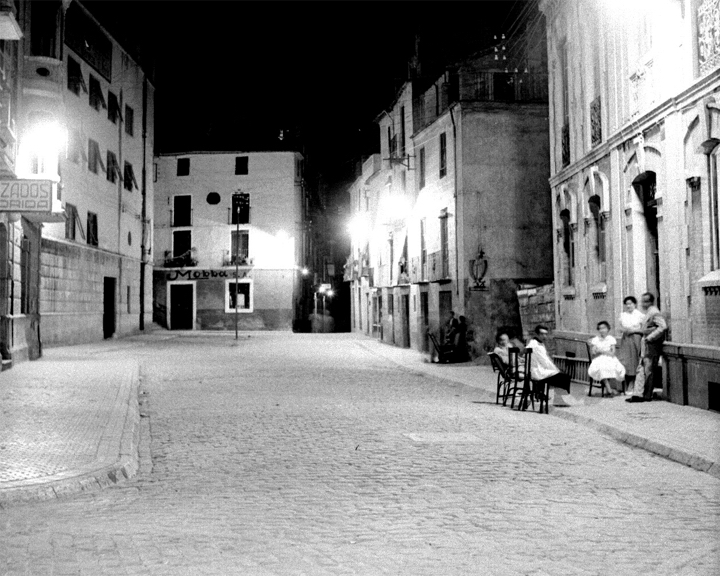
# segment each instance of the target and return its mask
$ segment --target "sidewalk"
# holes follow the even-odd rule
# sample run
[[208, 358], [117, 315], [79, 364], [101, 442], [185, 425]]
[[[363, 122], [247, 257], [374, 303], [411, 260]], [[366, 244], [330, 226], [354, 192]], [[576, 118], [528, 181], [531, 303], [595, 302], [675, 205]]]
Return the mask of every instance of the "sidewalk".
[[[682, 406], [665, 401], [634, 404], [625, 403], [623, 396], [601, 398], [598, 390], [594, 390], [592, 398], [587, 396], [588, 386], [573, 383], [570, 390], [577, 405], [561, 408], [549, 407], [549, 415], [563, 418], [594, 429], [619, 441], [651, 452], [720, 478], [720, 414], [687, 406]], [[381, 343], [374, 339], [366, 338], [358, 341], [366, 348], [409, 370], [473, 387], [486, 399], [495, 401], [497, 377], [490, 366], [477, 365], [470, 362], [459, 364], [429, 364], [429, 355]], [[541, 415], [528, 413], [528, 417], [541, 417]]]
[[19, 501], [47, 499], [111, 484], [134, 475], [138, 468], [139, 415], [138, 400], [139, 364], [134, 360], [115, 359], [105, 354], [111, 347], [94, 344], [47, 349], [40, 360], [22, 363], [0, 374], [0, 508]]

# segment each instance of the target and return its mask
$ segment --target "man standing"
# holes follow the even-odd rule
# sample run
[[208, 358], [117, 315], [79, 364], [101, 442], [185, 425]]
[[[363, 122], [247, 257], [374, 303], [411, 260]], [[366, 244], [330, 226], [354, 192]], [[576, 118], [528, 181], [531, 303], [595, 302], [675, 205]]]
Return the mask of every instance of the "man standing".
[[[549, 332], [548, 328], [542, 325], [538, 325], [535, 329], [534, 338], [527, 344], [526, 349], [532, 349], [530, 372], [532, 379], [537, 382], [547, 382], [548, 385], [556, 388], [552, 405], [564, 407], [574, 404], [569, 394], [571, 377], [566, 373], [559, 370], [550, 357], [546, 349], [545, 344]], [[557, 388], [564, 389], [567, 393], [564, 398], [558, 393]]]
[[644, 335], [641, 342], [641, 356], [637, 371], [633, 394], [630, 398], [626, 399], [627, 402], [638, 402], [651, 401], [653, 396], [654, 378], [662, 351], [662, 347], [666, 336], [667, 324], [659, 309], [654, 304], [655, 297], [650, 293], [644, 293], [641, 298], [641, 309], [646, 315], [641, 329]]

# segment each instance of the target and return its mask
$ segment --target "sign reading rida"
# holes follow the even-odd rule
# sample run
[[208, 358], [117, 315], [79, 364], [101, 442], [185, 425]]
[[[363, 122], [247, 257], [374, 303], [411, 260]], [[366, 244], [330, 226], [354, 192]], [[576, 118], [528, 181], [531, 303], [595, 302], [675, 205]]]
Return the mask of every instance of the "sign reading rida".
[[53, 197], [53, 182], [50, 180], [7, 180], [5, 181], [0, 181], [0, 211], [29, 212], [48, 212], [52, 211]]

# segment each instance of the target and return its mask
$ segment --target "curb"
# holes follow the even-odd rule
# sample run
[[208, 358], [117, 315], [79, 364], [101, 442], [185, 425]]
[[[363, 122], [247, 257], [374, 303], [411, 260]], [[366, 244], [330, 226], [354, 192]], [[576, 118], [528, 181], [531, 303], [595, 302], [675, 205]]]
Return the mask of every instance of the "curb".
[[140, 376], [138, 363], [134, 362], [131, 370], [125, 375], [117, 393], [119, 398], [115, 403], [112, 414], [99, 442], [96, 461], [83, 469], [70, 471], [51, 477], [28, 482], [18, 482], [18, 486], [0, 489], [0, 510], [12, 504], [47, 500], [108, 487], [135, 476], [139, 468], [138, 448], [140, 435], [140, 412], [137, 398]]
[[[617, 427], [599, 422], [591, 418], [562, 409], [556, 409], [551, 406], [548, 415], [555, 416], [596, 430], [623, 444], [642, 449], [646, 451], [687, 466], [720, 479], [720, 462], [716, 462], [701, 456], [688, 452], [624, 431]], [[362, 344], [363, 348], [380, 356], [414, 373], [437, 378], [444, 381], [471, 387], [483, 396], [495, 400], [495, 393], [479, 387], [475, 387], [456, 379], [441, 375], [428, 373], [416, 367], [407, 365], [398, 360], [373, 349], [369, 346]]]

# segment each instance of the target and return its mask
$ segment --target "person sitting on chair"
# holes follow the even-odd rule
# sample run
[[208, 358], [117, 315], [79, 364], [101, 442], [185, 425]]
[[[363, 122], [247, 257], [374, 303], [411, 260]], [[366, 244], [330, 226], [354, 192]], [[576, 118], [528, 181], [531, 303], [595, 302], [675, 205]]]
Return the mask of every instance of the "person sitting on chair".
[[[554, 363], [550, 357], [545, 346], [549, 331], [547, 327], [539, 324], [535, 329], [533, 339], [527, 344], [526, 349], [532, 349], [530, 372], [532, 380], [538, 383], [546, 383], [556, 389], [553, 398], [553, 405], [565, 407], [572, 404], [569, 392], [571, 379], [569, 375], [561, 371]], [[567, 391], [565, 396], [558, 392], [557, 388]]]

